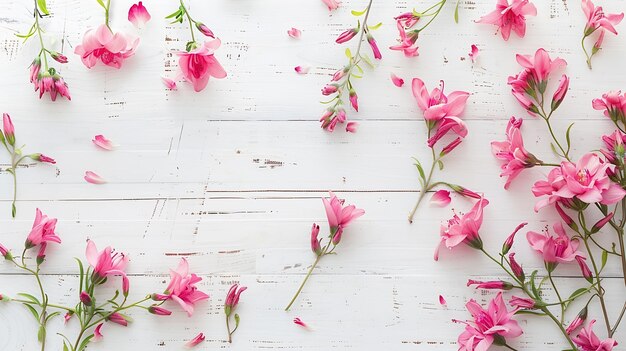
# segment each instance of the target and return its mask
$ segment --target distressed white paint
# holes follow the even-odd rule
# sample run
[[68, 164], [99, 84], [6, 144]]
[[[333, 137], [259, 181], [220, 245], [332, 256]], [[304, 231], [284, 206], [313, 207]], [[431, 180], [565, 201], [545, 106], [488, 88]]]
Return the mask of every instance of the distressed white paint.
[[[9, 220], [11, 178], [6, 172], [0, 172], [0, 241], [9, 247], [20, 248], [37, 207], [60, 219], [58, 230], [65, 243], [51, 250], [44, 270], [51, 299], [70, 304], [76, 295], [73, 256], [82, 257], [87, 237], [102, 245], [110, 244], [130, 254], [134, 297], [162, 289], [168, 267], [175, 266], [180, 256], [187, 256], [193, 269], [206, 279], [201, 286], [213, 296], [191, 320], [174, 307], [176, 317], [139, 316], [129, 329], [106, 327], [104, 341], [93, 350], [180, 350], [185, 340], [203, 330], [208, 340], [200, 348], [331, 350], [451, 350], [462, 327], [449, 320], [468, 318], [462, 304], [471, 296], [485, 302], [490, 295], [464, 287], [466, 277], [493, 278], [501, 274], [476, 252], [461, 248], [454, 255], [444, 252], [439, 263], [431, 261], [440, 222], [450, 216], [450, 210], [422, 206], [411, 226], [405, 217], [418, 195], [416, 173], [410, 158], [428, 159], [423, 126], [408, 84], [400, 90], [389, 82], [390, 71], [407, 80], [418, 75], [431, 87], [444, 78], [447, 89], [473, 92], [465, 116], [471, 135], [446, 163], [445, 178], [486, 193], [490, 201], [482, 234], [489, 249], [495, 252], [516, 224], [525, 220], [537, 231], [558, 218], [550, 209], [534, 215], [529, 187], [545, 170], [529, 170], [506, 192], [490, 153], [488, 141], [502, 138], [507, 118], [525, 115], [508, 91], [506, 77], [519, 71], [514, 53], [530, 53], [540, 47], [566, 59], [572, 82], [567, 99], [554, 117], [560, 134], [574, 120], [575, 155], [599, 147], [599, 134], [610, 131], [610, 123], [590, 106], [591, 99], [608, 90], [625, 89], [626, 36], [607, 36], [604, 50], [594, 58], [594, 71], [587, 71], [579, 44], [584, 19], [577, 0], [535, 0], [540, 15], [529, 19], [527, 37], [503, 42], [492, 27], [472, 22], [492, 9], [496, 0], [460, 1], [460, 24], [454, 24], [452, 2], [420, 38], [420, 57], [408, 59], [386, 49], [379, 67], [357, 83], [361, 112], [349, 115], [360, 122], [358, 134], [326, 133], [318, 129], [319, 89], [344, 62], [343, 48], [332, 42], [352, 22], [349, 9], [362, 9], [366, 1], [346, 0], [341, 9], [329, 15], [319, 0], [211, 1], [190, 0], [191, 10], [220, 36], [224, 43], [217, 55], [230, 75], [227, 79], [211, 81], [205, 91], [196, 95], [184, 83], [176, 93], [165, 90], [159, 76], [175, 76], [175, 51], [183, 48], [188, 31], [184, 26], [166, 24], [162, 18], [176, 7], [176, 1], [143, 1], [153, 15], [136, 56], [119, 71], [101, 67], [88, 71], [72, 53], [87, 28], [97, 25], [103, 18], [95, 1], [48, 0], [53, 17], [42, 21], [51, 37], [66, 36], [62, 48], [72, 61], [61, 70], [72, 90], [73, 102], [38, 100], [28, 81], [27, 70], [37, 43], [22, 44], [12, 35], [30, 26], [30, 1], [6, 0], [0, 4], [0, 109], [13, 115], [20, 143], [58, 158], [57, 166], [33, 164], [19, 170], [18, 218]], [[291, 312], [282, 311], [313, 257], [308, 248], [308, 232], [311, 222], [325, 223], [320, 197], [330, 188], [368, 212], [350, 228], [336, 256], [325, 258]], [[0, 350], [36, 350], [35, 324], [21, 306], [0, 305]], [[565, 347], [552, 324], [532, 318], [519, 318], [527, 333], [511, 343], [520, 350], [560, 350]], [[226, 343], [221, 304], [227, 287], [236, 280], [249, 287], [239, 307], [243, 323], [231, 347]], [[385, 23], [375, 34], [381, 48], [393, 44], [396, 35], [392, 17], [408, 9], [430, 6], [410, 1], [374, 1], [371, 19]], [[523, 127], [528, 148], [543, 159], [552, 159], [542, 121], [528, 119]], [[0, 265], [0, 293], [12, 294], [22, 289], [35, 292], [33, 282], [5, 264]], [[607, 270], [608, 299], [616, 308], [625, 295], [615, 260]], [[558, 283], [567, 293], [582, 285], [575, 267], [561, 267]], [[113, 28], [134, 31], [124, 16], [131, 0], [114, 0]], [[114, 152], [99, 151], [89, 141], [96, 134], [104, 134], [121, 146]], [[55, 332], [75, 333], [76, 325], [62, 326], [58, 320], [50, 326], [49, 347], [55, 351], [61, 343]], [[516, 251], [528, 270], [542, 266], [520, 238]], [[81, 180], [85, 170], [94, 170], [110, 182], [96, 187]], [[472, 43], [480, 47], [480, 55], [475, 65], [465, 58]], [[603, 1], [608, 12], [626, 8], [625, 0]], [[292, 25], [303, 30], [302, 40], [291, 40], [285, 33]], [[305, 332], [290, 322], [297, 315], [313, 327]], [[309, 75], [295, 75], [295, 65], [312, 66]], [[455, 197], [454, 208], [465, 211], [470, 203]], [[437, 303], [439, 293], [447, 297], [447, 309]], [[625, 345], [626, 337], [623, 327], [617, 336]]]

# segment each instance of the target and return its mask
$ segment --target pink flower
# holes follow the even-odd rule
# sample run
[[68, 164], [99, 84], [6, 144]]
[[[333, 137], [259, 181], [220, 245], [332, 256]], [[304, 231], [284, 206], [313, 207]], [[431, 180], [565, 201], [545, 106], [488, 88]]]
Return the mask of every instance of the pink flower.
[[501, 31], [501, 35], [504, 40], [508, 40], [512, 29], [519, 37], [524, 37], [526, 30], [526, 16], [536, 16], [537, 12], [536, 7], [528, 0], [512, 0], [512, 4], [509, 4], [508, 0], [498, 0], [495, 10], [479, 19], [476, 23], [483, 23], [497, 25]]
[[233, 309], [234, 310], [238, 304], [241, 293], [248, 289], [242, 285], [241, 287], [237, 284], [233, 284], [228, 291], [227, 296], [225, 302], [225, 313], [228, 317], [231, 313]]
[[115, 312], [113, 313], [107, 317], [107, 320], [113, 323], [124, 326], [128, 326], [128, 321], [126, 318], [126, 317], [119, 313]]
[[587, 22], [584, 30], [585, 36], [588, 36], [596, 30], [601, 28], [614, 34], [618, 34], [614, 26], [619, 24], [624, 17], [624, 13], [616, 14], [605, 14], [601, 6], [596, 7], [591, 0], [582, 0], [582, 9], [587, 19]]
[[0, 255], [1, 255], [6, 259], [10, 259], [11, 257], [9, 249], [7, 249], [4, 245], [0, 244]]
[[105, 180], [97, 174], [91, 171], [86, 171], [85, 174], [84, 178], [88, 183], [95, 184], [102, 184], [106, 183], [106, 180]]
[[398, 51], [402, 51], [406, 57], [412, 57], [419, 56], [418, 47], [416, 43], [419, 36], [419, 31], [413, 30], [407, 33], [404, 27], [402, 20], [397, 20], [397, 27], [399, 34], [400, 38], [398, 40], [400, 44], [389, 47], [389, 49]]
[[476, 288], [487, 289], [510, 290], [513, 288], [512, 284], [507, 282], [498, 280], [499, 281], [486, 281], [486, 282], [469, 279], [466, 286], [476, 285]]
[[309, 72], [310, 68], [311, 67], [296, 66], [294, 69], [296, 73], [301, 74], [307, 74]]
[[502, 251], [503, 254], [507, 254], [513, 245], [516, 234], [524, 227], [529, 223], [526, 222], [521, 222], [507, 238], [503, 244]]
[[30, 82], [35, 84], [35, 88], [37, 85], [36, 81], [38, 81], [41, 67], [41, 60], [39, 56], [35, 58], [31, 64], [30, 69]]
[[437, 190], [439, 191], [435, 192], [431, 198], [430, 203], [437, 206], [442, 207], [444, 207], [450, 204], [451, 200], [450, 196], [450, 192], [446, 190]]
[[518, 63], [523, 67], [527, 69], [530, 74], [529, 78], [534, 79], [534, 82], [538, 84], [546, 80], [551, 72], [563, 68], [567, 65], [566, 61], [560, 58], [552, 60], [547, 52], [542, 47], [536, 51], [535, 56], [517, 54], [516, 57]]
[[340, 4], [340, 1], [336, 0], [322, 0], [323, 3], [327, 6], [329, 11], [330, 11], [334, 10], [338, 8]]
[[514, 296], [513, 295], [511, 299], [509, 302], [510, 305], [515, 308], [524, 309], [534, 309], [536, 308], [536, 304], [534, 300], [533, 299]]
[[580, 332], [576, 337], [572, 337], [572, 341], [578, 345], [581, 349], [581, 351], [611, 351], [613, 347], [617, 345], [616, 341], [610, 338], [604, 340], [600, 340], [597, 335], [593, 332], [592, 328], [596, 321], [592, 319], [587, 326], [582, 328]]
[[552, 100], [551, 105], [552, 110], [556, 110], [559, 106], [565, 97], [566, 94], [569, 86], [569, 77], [564, 74], [563, 74], [561, 79], [560, 80], [559, 85], [553, 96]]
[[440, 153], [440, 155], [441, 157], [446, 155], [448, 154], [461, 144], [463, 139], [460, 137], [458, 137], [444, 147]]
[[99, 253], [95, 244], [92, 240], [88, 240], [86, 251], [86, 257], [88, 262], [93, 269], [92, 279], [97, 283], [102, 283], [107, 276], [116, 275], [126, 276], [124, 271], [129, 260], [128, 256], [123, 253], [116, 252], [109, 246]]
[[103, 339], [103, 335], [101, 332], [102, 326], [103, 328], [104, 323], [99, 323], [94, 330], [93, 336], [91, 339], [92, 342], [98, 342], [102, 340]]
[[482, 241], [479, 235], [479, 231], [483, 220], [483, 208], [488, 205], [489, 201], [485, 199], [481, 199], [475, 203], [470, 211], [460, 217], [455, 213], [453, 217], [448, 222], [446, 226], [442, 225], [440, 230], [441, 242], [437, 247], [435, 254], [435, 260], [438, 260], [438, 253], [439, 249], [442, 245], [450, 249], [462, 243], [476, 249], [482, 249]]
[[114, 146], [111, 141], [106, 138], [102, 135], [96, 135], [92, 140], [93, 144], [102, 149], [110, 151], [114, 149]]
[[614, 204], [621, 200], [626, 195], [626, 191], [619, 185], [610, 180], [607, 171], [612, 170], [614, 166], [608, 163], [603, 162], [596, 154], [588, 153], [583, 156], [576, 164], [566, 161], [562, 162], [560, 167], [552, 169], [548, 176], [547, 181], [539, 181], [534, 184], [532, 191], [536, 197], [548, 196], [540, 201], [534, 206], [536, 211], [544, 207], [557, 201], [578, 200], [588, 204], [599, 202], [606, 205]]
[[143, 5], [141, 0], [137, 4], [133, 4], [130, 8], [128, 14], [128, 19], [134, 26], [138, 28], [142, 28], [151, 18], [151, 17], [146, 8]]
[[520, 336], [523, 332], [516, 320], [511, 319], [517, 311], [516, 309], [508, 311], [502, 297], [502, 293], [500, 291], [495, 298], [489, 304], [488, 309], [484, 309], [473, 299], [466, 304], [466, 307], [473, 317], [472, 321], [463, 322], [466, 326], [464, 331], [458, 338], [459, 351], [481, 351], [488, 350], [496, 338], [514, 338]]
[[401, 78], [397, 76], [393, 73], [392, 72], [390, 76], [394, 85], [398, 87], [402, 87], [404, 84], [404, 80]]
[[189, 52], [179, 52], [179, 66], [185, 79], [191, 82], [196, 92], [202, 91], [207, 86], [210, 76], [220, 79], [225, 78], [227, 74], [224, 69], [214, 56], [214, 52], [220, 47], [221, 43], [220, 39], [216, 39], [211, 41], [206, 42], [201, 46]]
[[169, 78], [165, 77], [161, 77], [163, 84], [170, 90], [177, 90], [177, 83], [173, 80]]
[[479, 51], [478, 47], [474, 44], [472, 44], [470, 53], [468, 55], [473, 63], [475, 63], [479, 53]]
[[587, 259], [586, 258], [579, 255], [578, 254], [575, 258], [581, 270], [583, 277], [590, 283], [594, 282], [593, 281], [593, 275], [585, 261]]
[[64, 318], [64, 324], [67, 324], [70, 320], [74, 314], [74, 312], [70, 312], [72, 311], [65, 313]]
[[398, 22], [405, 28], [412, 28], [420, 19], [420, 17], [415, 15], [413, 12], [405, 12], [393, 18]]
[[200, 22], [196, 22], [196, 27], [204, 36], [209, 37], [215, 39], [215, 36], [213, 32], [209, 27], [204, 24]]
[[320, 241], [318, 238], [320, 227], [314, 223], [311, 230], [311, 234], [310, 241], [311, 249], [315, 254], [319, 256], [321, 252], [321, 246]]
[[588, 314], [588, 310], [587, 306], [584, 306], [582, 310], [579, 312], [575, 318], [566, 329], [566, 334], [571, 335], [573, 331], [580, 327], [584, 322], [586, 319]]
[[79, 299], [83, 305], [84, 304], [86, 306], [90, 306], [92, 305], [92, 301], [91, 297], [86, 291], [82, 291], [79, 295]]
[[171, 299], [177, 302], [187, 313], [189, 317], [193, 315], [195, 303], [208, 299], [210, 296], [198, 290], [196, 284], [203, 279], [194, 274], [189, 272], [189, 267], [186, 259], [182, 258], [177, 269], [175, 270], [170, 270], [170, 276], [171, 280], [164, 294], [164, 300]]
[[308, 328], [308, 325], [302, 321], [299, 317], [297, 317], [293, 319], [293, 323], [300, 326], [304, 328]]
[[540, 162], [534, 155], [525, 149], [521, 131], [520, 128], [522, 124], [523, 120], [512, 117], [507, 125], [506, 132], [507, 140], [499, 142], [495, 141], [491, 143], [492, 153], [498, 159], [504, 161], [501, 167], [502, 171], [500, 177], [508, 177], [503, 188], [508, 189], [512, 181], [525, 169], [533, 167]]
[[81, 56], [82, 61], [87, 68], [91, 68], [95, 66], [99, 59], [103, 64], [120, 69], [125, 60], [134, 55], [135, 50], [139, 43], [139, 39], [133, 39], [120, 33], [113, 33], [104, 23], [95, 30], [91, 29], [85, 33], [82, 44], [76, 46], [75, 53]]
[[335, 41], [336, 43], [341, 44], [347, 42], [353, 38], [359, 33], [360, 29], [358, 28], [351, 28], [347, 30], [346, 30], [339, 35]]
[[557, 235], [555, 239], [548, 231], [540, 233], [529, 231], [527, 234], [527, 239], [531, 247], [536, 251], [541, 254], [545, 263], [550, 271], [553, 271], [559, 263], [568, 263], [574, 261], [576, 256], [584, 256], [584, 254], [578, 250], [579, 243], [577, 239], [571, 240], [567, 235], [560, 221], [552, 225]]
[[516, 261], [515, 257], [515, 253], [510, 253], [509, 256], [509, 264], [513, 273], [515, 277], [522, 281], [526, 280], [525, 279], [525, 273], [521, 265]]
[[345, 200], [337, 198], [333, 192], [330, 192], [330, 199], [322, 198], [323, 204], [324, 204], [328, 221], [333, 237], [332, 242], [336, 245], [340, 242], [343, 231], [352, 221], [362, 216], [365, 212], [363, 209], [358, 209], [353, 205], [343, 206]]
[[322, 88], [322, 95], [327, 96], [336, 93], [338, 90], [338, 86], [335, 84], [328, 84]]
[[199, 333], [199, 334], [185, 344], [185, 347], [190, 348], [194, 347], [199, 344], [205, 340], [205, 337], [203, 333]]
[[287, 33], [291, 38], [298, 39], [301, 37], [301, 31], [298, 29], [293, 27], [287, 31]]
[[168, 316], [172, 314], [172, 312], [168, 310], [157, 305], [153, 305], [148, 308], [149, 313], [154, 314], [160, 316]]
[[50, 218], [46, 215], [42, 214], [41, 210], [37, 208], [36, 211], [36, 216], [31, 230], [26, 240], [25, 245], [27, 249], [48, 242], [62, 243], [60, 237], [55, 234], [57, 219], [55, 218]]
[[38, 73], [33, 83], [35, 88], [35, 91], [39, 91], [40, 100], [45, 93], [49, 93], [51, 101], [56, 101], [57, 96], [59, 95], [68, 99], [71, 100], [71, 98], [68, 86], [61, 76], [55, 72], [55, 73], [51, 75], [49, 71], [42, 73]]
[[50, 54], [53, 59], [58, 62], [62, 64], [68, 63], [68, 57], [58, 52], [51, 52]]
[[346, 124], [346, 132], [355, 133], [356, 133], [358, 125], [358, 122], [351, 121]]
[[370, 33], [367, 33], [367, 40], [373, 52], [374, 58], [377, 59], [381, 59], [382, 57], [382, 55], [374, 38]]
[[592, 101], [592, 105], [595, 110], [604, 110], [604, 115], [612, 119], [612, 121], [625, 123], [626, 119], [626, 93], [622, 95], [621, 91], [610, 91], [610, 92], [603, 94], [601, 99], [595, 99]]
[[619, 165], [620, 162], [624, 162], [624, 159], [626, 155], [626, 134], [624, 134], [619, 130], [615, 130], [612, 134], [603, 136], [602, 139], [607, 149], [601, 149], [600, 152], [604, 155], [608, 162], [614, 164]]
[[3, 113], [3, 132], [5, 137], [7, 141], [10, 145], [14, 145], [15, 143], [15, 131], [13, 123], [9, 114], [7, 113]]
[[355, 89], [350, 89], [349, 92], [349, 100], [351, 105], [354, 110], [358, 112], [358, 96], [354, 90]]

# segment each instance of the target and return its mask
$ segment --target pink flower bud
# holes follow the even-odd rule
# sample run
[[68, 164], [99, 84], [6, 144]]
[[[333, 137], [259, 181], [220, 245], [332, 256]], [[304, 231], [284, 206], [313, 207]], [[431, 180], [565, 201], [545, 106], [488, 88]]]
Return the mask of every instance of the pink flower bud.
[[314, 223], [312, 227], [311, 234], [310, 245], [311, 243], [311, 249], [315, 254], [319, 256], [321, 253], [321, 246], [318, 237], [320, 227]]
[[332, 78], [331, 81], [335, 82], [341, 80], [349, 70], [348, 68], [344, 68], [340, 70], [339, 70], [334, 73]]
[[592, 230], [591, 228], [591, 233], [596, 233], [603, 227], [613, 218], [614, 214], [615, 213], [609, 213], [608, 215], [601, 219], [593, 225]]
[[454, 150], [455, 148], [461, 144], [463, 139], [461, 137], [457, 137], [456, 139], [451, 142], [443, 148], [440, 154], [440, 156], [444, 156], [448, 154]]
[[30, 158], [34, 160], [39, 162], [46, 163], [56, 164], [56, 161], [52, 158], [40, 153], [35, 153], [37, 154], [33, 154], [29, 155]]
[[342, 227], [338, 227], [332, 238], [332, 242], [334, 245], [338, 245], [340, 243], [342, 235], [343, 229]]
[[238, 304], [241, 293], [248, 289], [242, 285], [240, 288], [239, 284], [233, 284], [228, 291], [224, 306], [226, 315], [229, 316], [234, 309]]
[[37, 56], [33, 61], [30, 67], [30, 83], [34, 83], [38, 80], [41, 67], [41, 59]]
[[79, 296], [81, 302], [86, 306], [91, 306], [92, 302], [91, 296], [85, 291], [82, 291]]
[[442, 295], [439, 295], [439, 301], [440, 305], [445, 306], [447, 305], [447, 303], [445, 299]]
[[534, 115], [539, 112], [537, 108], [527, 96], [523, 92], [513, 91], [514, 96], [522, 106], [524, 108], [530, 113], [528, 114]]
[[521, 281], [523, 282], [525, 279], [525, 274], [523, 269], [520, 264], [514, 259], [515, 253], [510, 253], [509, 256], [509, 264], [512, 270], [514, 275]]
[[600, 34], [598, 37], [592, 49], [592, 55], [598, 52], [601, 48], [602, 43], [603, 43], [605, 32], [603, 29], [601, 32], [600, 30]]
[[11, 257], [10, 251], [4, 246], [1, 243], [0, 245], [0, 253], [5, 259], [9, 260]]
[[569, 77], [564, 74], [563, 74], [559, 83], [559, 85], [553, 96], [552, 102], [551, 104], [552, 110], [553, 110], [557, 109], [565, 97], [569, 86]]
[[351, 121], [347, 123], [346, 128], [346, 132], [355, 133], [356, 133], [358, 125], [358, 122], [352, 121]]
[[151, 299], [154, 301], [165, 301], [169, 299], [170, 297], [169, 295], [154, 293], [151, 295]]
[[456, 192], [457, 193], [465, 197], [468, 197], [476, 199], [482, 199], [483, 197], [479, 194], [464, 187], [458, 185], [452, 184], [448, 184], [450, 188]]
[[322, 94], [326, 96], [336, 93], [338, 91], [338, 87], [337, 85], [329, 84], [330, 85], [326, 85], [322, 90]]
[[469, 279], [467, 283], [467, 286], [476, 285], [476, 288], [487, 289], [512, 290], [511, 289], [513, 288], [512, 284], [507, 282], [498, 280], [499, 281], [485, 281], [487, 282], [473, 280]]
[[40, 244], [40, 245], [38, 253], [36, 257], [36, 259], [37, 265], [41, 265], [44, 261], [45, 259], [45, 253], [47, 246], [47, 242], [45, 241]]
[[336, 40], [336, 43], [342, 44], [350, 40], [355, 37], [359, 30], [358, 28], [352, 28], [347, 30], [340, 34]]
[[346, 118], [346, 113], [344, 109], [343, 108], [339, 108], [337, 111], [337, 113], [336, 117], [339, 122], [343, 123], [345, 122], [347, 117]]
[[350, 89], [349, 92], [349, 98], [351, 105], [352, 106], [354, 110], [358, 112], [358, 97], [355, 91], [356, 90]]
[[15, 134], [14, 126], [10, 117], [8, 113], [3, 113], [3, 129], [4, 135], [7, 141], [10, 145], [14, 145], [15, 143], [15, 137], [14, 132]]
[[594, 282], [593, 281], [593, 275], [585, 261], [586, 259], [580, 255], [576, 255], [575, 258], [581, 270], [583, 277], [590, 283]]
[[556, 203], [555, 201], [555, 208], [557, 212], [560, 216], [563, 221], [571, 228], [576, 231], [578, 231], [578, 227], [576, 223], [574, 221], [562, 208], [557, 201]]
[[510, 305], [517, 308], [524, 309], [533, 309], [537, 308], [534, 300], [529, 298], [525, 298], [514, 296], [513, 296], [509, 302]]
[[64, 316], [64, 324], [67, 324], [74, 314], [74, 312], [72, 311], [68, 311]]
[[519, 224], [514, 230], [507, 238], [504, 243], [502, 249], [502, 253], [503, 255], [508, 253], [513, 245], [515, 236], [519, 230], [520, 230], [528, 224], [527, 222], [522, 222], [524, 223]]
[[196, 28], [204, 35], [211, 38], [215, 38], [215, 36], [213, 32], [204, 24], [199, 22], [196, 22]]
[[68, 58], [64, 55], [60, 53], [56, 52], [52, 52], [51, 55], [52, 58], [58, 62], [64, 64], [68, 62]]
[[367, 40], [373, 52], [374, 58], [377, 59], [381, 59], [382, 57], [382, 55], [374, 38], [369, 32], [367, 35]]
[[122, 279], [122, 291], [124, 296], [128, 296], [129, 292], [129, 280], [127, 276], [123, 274]]
[[587, 306], [585, 306], [579, 313], [566, 329], [566, 333], [569, 335], [570, 334], [579, 327], [583, 324], [587, 317], [588, 312], [587, 310]]
[[128, 322], [124, 316], [119, 313], [116, 312], [112, 314], [106, 319], [109, 321], [123, 326], [127, 326], [128, 324]]
[[199, 334], [185, 344], [185, 347], [190, 348], [197, 346], [199, 344], [205, 340], [205, 337], [203, 333], [199, 333]]
[[153, 305], [148, 308], [149, 313], [161, 316], [168, 316], [172, 314], [172, 312], [166, 309], [156, 305]]

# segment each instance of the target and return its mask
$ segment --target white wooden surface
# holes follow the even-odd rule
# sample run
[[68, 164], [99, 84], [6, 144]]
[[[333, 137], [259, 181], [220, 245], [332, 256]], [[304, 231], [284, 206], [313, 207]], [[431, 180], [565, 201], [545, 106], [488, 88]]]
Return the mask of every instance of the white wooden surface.
[[[409, 88], [411, 77], [420, 77], [431, 87], [444, 78], [447, 89], [472, 91], [465, 115], [471, 135], [446, 163], [445, 177], [485, 193], [492, 203], [487, 209], [482, 234], [488, 248], [496, 251], [515, 225], [527, 219], [530, 229], [539, 230], [558, 218], [551, 209], [534, 215], [529, 187], [545, 170], [529, 170], [506, 193], [497, 163], [489, 153], [489, 140], [502, 139], [506, 122], [511, 115], [527, 117], [510, 94], [505, 79], [519, 70], [514, 53], [530, 53], [541, 47], [566, 59], [572, 80], [569, 95], [555, 117], [559, 130], [574, 120], [575, 155], [599, 147], [599, 135], [611, 130], [609, 121], [591, 108], [591, 99], [609, 90], [626, 89], [626, 26], [619, 37], [607, 35], [604, 50], [594, 58], [594, 71], [587, 71], [579, 44], [584, 18], [578, 0], [535, 0], [539, 15], [528, 20], [527, 38], [503, 42], [491, 26], [472, 23], [493, 8], [495, 0], [460, 1], [460, 24], [454, 24], [452, 2], [420, 38], [420, 57], [409, 59], [385, 49], [379, 67], [357, 84], [362, 112], [349, 114], [361, 123], [357, 134], [325, 133], [318, 128], [320, 89], [344, 62], [343, 49], [332, 41], [353, 21], [348, 10], [364, 8], [366, 1], [344, 0], [343, 7], [330, 15], [320, 0], [247, 0], [189, 1], [193, 15], [210, 26], [224, 42], [217, 55], [230, 76], [224, 80], [212, 80], [204, 92], [196, 94], [184, 83], [176, 93], [165, 90], [159, 76], [173, 76], [176, 65], [172, 52], [183, 48], [188, 28], [167, 24], [162, 18], [176, 7], [176, 1], [144, 0], [153, 17], [144, 31], [138, 53], [119, 71], [99, 66], [89, 72], [72, 52], [85, 30], [103, 20], [96, 1], [48, 0], [53, 17], [43, 23], [52, 37], [66, 36], [57, 44], [72, 60], [60, 71], [70, 85], [73, 101], [39, 101], [28, 82], [27, 68], [36, 49], [33, 41], [23, 46], [13, 34], [30, 26], [31, 0], [4, 0], [0, 5], [0, 109], [13, 115], [19, 141], [30, 150], [44, 152], [58, 159], [57, 166], [30, 164], [19, 171], [18, 218], [10, 219], [10, 174], [0, 171], [0, 242], [18, 249], [29, 231], [36, 206], [59, 220], [58, 228], [64, 244], [50, 249], [44, 277], [52, 299], [70, 303], [76, 295], [73, 257], [83, 257], [86, 238], [129, 252], [134, 296], [162, 290], [166, 272], [183, 256], [204, 279], [202, 286], [212, 296], [190, 320], [175, 306], [172, 318], [140, 317], [128, 329], [106, 327], [105, 340], [92, 350], [180, 350], [183, 342], [202, 330], [208, 338], [198, 349], [275, 350], [452, 350], [462, 327], [449, 320], [468, 318], [463, 303], [472, 297], [484, 302], [492, 295], [464, 287], [467, 278], [493, 278], [501, 273], [475, 252], [462, 248], [434, 263], [432, 259], [440, 222], [451, 216], [451, 210], [422, 206], [412, 226], [405, 219], [417, 196], [418, 180], [410, 157], [428, 158], [424, 127]], [[291, 312], [282, 311], [313, 258], [307, 245], [311, 222], [326, 223], [321, 198], [329, 188], [366, 210], [366, 215], [349, 228], [337, 256], [325, 258]], [[20, 305], [0, 304], [0, 350], [35, 350], [35, 322]], [[510, 343], [520, 350], [561, 350], [566, 346], [548, 321], [520, 319], [526, 334]], [[412, 7], [425, 8], [430, 2], [374, 1], [371, 19], [385, 24], [375, 35], [382, 48], [393, 44], [397, 34], [391, 17]], [[227, 288], [236, 280], [249, 287], [238, 309], [243, 321], [232, 345], [226, 344], [221, 305]], [[529, 118], [523, 126], [528, 148], [543, 159], [552, 158], [542, 122]], [[36, 291], [31, 280], [0, 264], [0, 293], [9, 295], [21, 290]], [[612, 262], [606, 278], [610, 301], [621, 302], [624, 292], [616, 262]], [[131, 0], [114, 0], [113, 27], [134, 32], [125, 15]], [[564, 292], [583, 285], [575, 267], [557, 269]], [[542, 266], [520, 236], [516, 249], [527, 270]], [[89, 140], [102, 133], [121, 146], [114, 152], [98, 151]], [[50, 326], [49, 349], [60, 349], [57, 331], [71, 332], [77, 325], [62, 326], [59, 319]], [[93, 170], [110, 181], [98, 187], [82, 181], [84, 170]], [[626, 9], [625, 0], [602, 1], [608, 12]], [[478, 44], [481, 52], [476, 65], [466, 59], [471, 44]], [[302, 40], [294, 41], [285, 34], [292, 25], [303, 30]], [[409, 83], [399, 90], [389, 81], [391, 71]], [[312, 326], [309, 332], [291, 324], [296, 315]], [[301, 77], [292, 71], [295, 65], [312, 66], [310, 73]], [[454, 209], [465, 210], [470, 203], [455, 197]], [[617, 336], [625, 350], [626, 334], [623, 327]], [[446, 296], [448, 307], [438, 305], [438, 294]], [[1, 168], [7, 167], [3, 154]]]

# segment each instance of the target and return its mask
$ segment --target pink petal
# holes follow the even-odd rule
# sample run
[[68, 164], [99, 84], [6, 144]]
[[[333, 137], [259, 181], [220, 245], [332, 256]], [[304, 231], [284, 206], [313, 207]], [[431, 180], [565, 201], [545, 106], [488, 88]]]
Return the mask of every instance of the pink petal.
[[310, 69], [310, 67], [297, 66], [293, 69], [299, 74], [301, 74], [303, 75], [308, 73]]
[[439, 302], [442, 306], [446, 306], [447, 304], [446, 300], [445, 299], [442, 295], [439, 295]]
[[394, 85], [398, 87], [402, 87], [404, 84], [404, 80], [401, 78], [397, 76], [393, 73], [391, 73], [391, 79]]
[[451, 200], [450, 196], [450, 192], [446, 190], [440, 190], [436, 192], [435, 192], [431, 198], [430, 203], [437, 206], [442, 207], [444, 207], [450, 204]]
[[476, 62], [477, 57], [479, 53], [479, 51], [478, 47], [474, 44], [471, 45], [471, 50], [469, 54], [468, 55], [474, 64], [475, 61]]
[[293, 323], [302, 327], [307, 328], [308, 328], [308, 325], [302, 321], [299, 317], [297, 317], [293, 319]]
[[177, 90], [177, 85], [175, 81], [169, 78], [163, 77], [161, 77], [163, 83], [168, 89], [173, 90]]
[[347, 123], [346, 128], [346, 132], [355, 133], [356, 133], [358, 125], [358, 122], [351, 121]]
[[143, 6], [142, 1], [139, 1], [138, 4], [134, 4], [130, 7], [128, 15], [128, 20], [137, 28], [142, 28], [151, 18], [151, 17], [146, 8]]
[[205, 340], [205, 337], [203, 333], [199, 333], [199, 334], [185, 344], [186, 349], [187, 348], [191, 348], [196, 346]]
[[110, 151], [114, 149], [114, 146], [111, 141], [107, 139], [102, 135], [96, 135], [92, 141], [95, 145], [102, 149]]
[[91, 171], [86, 171], [85, 174], [84, 178], [88, 183], [95, 184], [103, 184], [107, 182], [101, 177], [95, 173]]
[[298, 39], [301, 37], [301, 31], [298, 29], [293, 27], [287, 31], [287, 33], [291, 38]]
[[99, 323], [94, 330], [93, 337], [91, 340], [93, 342], [97, 342], [101, 340], [102, 340], [103, 336], [102, 332], [101, 334], [101, 329], [103, 325], [103, 323]]

